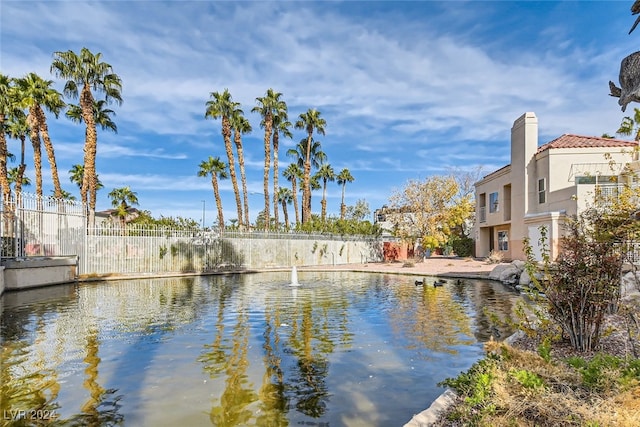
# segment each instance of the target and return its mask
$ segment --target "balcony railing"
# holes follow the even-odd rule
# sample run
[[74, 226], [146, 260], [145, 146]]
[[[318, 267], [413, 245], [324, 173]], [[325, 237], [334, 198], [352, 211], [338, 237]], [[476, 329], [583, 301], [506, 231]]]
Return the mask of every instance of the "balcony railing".
[[482, 223], [486, 222], [486, 208], [485, 206], [481, 206], [479, 209], [479, 222]]
[[[613, 183], [609, 184], [597, 184], [595, 187], [595, 192], [596, 200], [600, 203], [606, 205], [610, 204], [622, 195], [625, 189], [625, 185], [617, 183]], [[640, 204], [640, 201], [638, 187], [635, 185], [631, 187], [631, 192], [627, 194], [630, 198], [629, 202], [636, 204]]]

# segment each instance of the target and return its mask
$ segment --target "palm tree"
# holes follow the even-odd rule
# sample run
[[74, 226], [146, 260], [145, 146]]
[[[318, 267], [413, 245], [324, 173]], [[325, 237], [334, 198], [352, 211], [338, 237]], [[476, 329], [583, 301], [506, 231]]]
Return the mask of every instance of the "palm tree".
[[82, 187], [83, 178], [84, 172], [84, 166], [79, 164], [76, 164], [72, 166], [73, 167], [69, 170], [70, 180], [72, 183], [76, 183], [80, 190]]
[[8, 136], [14, 139], [19, 139], [21, 144], [20, 164], [17, 169], [14, 184], [15, 182], [15, 189], [16, 193], [20, 193], [26, 168], [25, 159], [25, 150], [26, 138], [30, 131], [29, 127], [26, 120], [26, 116], [22, 110], [16, 110], [11, 115], [8, 124], [5, 129]]
[[354, 181], [354, 177], [353, 177], [348, 169], [344, 167], [338, 175], [337, 174], [336, 180], [339, 185], [342, 185], [342, 197], [340, 211], [340, 218], [344, 220], [346, 213], [346, 206], [344, 202], [345, 192], [345, 188], [346, 184]]
[[[287, 151], [287, 155], [296, 159], [297, 166], [302, 170], [300, 185], [304, 188], [305, 182], [304, 167], [305, 169], [308, 138], [303, 138], [295, 147]], [[310, 172], [312, 167], [317, 170], [326, 160], [326, 154], [321, 149], [321, 143], [312, 138], [309, 151], [309, 170]], [[308, 178], [309, 190], [306, 199], [309, 209], [309, 221], [311, 218], [310, 214], [311, 204], [311, 187], [310, 185], [311, 177]], [[304, 191], [302, 196], [303, 214], [304, 212], [305, 198]]]
[[128, 208], [132, 205], [138, 205], [137, 193], [132, 191], [129, 186], [118, 188], [114, 188], [108, 195], [112, 202], [111, 203], [113, 207], [117, 209], [117, 214], [121, 219], [123, 227], [125, 225], [126, 219], [128, 212]]
[[[70, 177], [70, 182], [77, 184], [80, 191], [82, 189], [84, 170], [84, 166], [79, 164], [75, 164], [68, 172]], [[99, 176], [96, 176], [96, 190], [101, 190], [104, 186], [99, 179]]]
[[[244, 117], [242, 110], [236, 109], [233, 115], [230, 119], [232, 128], [234, 131], [234, 140], [238, 157], [238, 161], [240, 170], [243, 197], [245, 225], [249, 227], [249, 206], [247, 184], [246, 178], [244, 157], [243, 153], [242, 134], [250, 133], [252, 129], [250, 122]], [[244, 224], [239, 224], [241, 228]]]
[[311, 216], [311, 191], [310, 187], [311, 171], [311, 154], [313, 139], [313, 133], [315, 130], [318, 134], [325, 135], [325, 131], [326, 121], [320, 117], [321, 113], [315, 109], [310, 109], [305, 113], [301, 113], [295, 124], [295, 129], [304, 129], [307, 133], [307, 137], [305, 145], [304, 169], [303, 170], [302, 222], [303, 224], [310, 220]]
[[7, 118], [11, 116], [17, 108], [16, 106], [12, 79], [5, 75], [0, 73], [0, 185], [2, 188], [1, 193], [4, 202], [8, 202], [11, 192], [8, 180], [7, 162], [8, 148], [5, 132], [8, 130], [5, 122]]
[[30, 179], [26, 176], [21, 175], [20, 167], [13, 167], [8, 170], [8, 184], [14, 184], [14, 187], [16, 194], [20, 193], [22, 190], [22, 186], [27, 186], [31, 185]]
[[[117, 126], [111, 117], [117, 115], [114, 111], [105, 107], [109, 104], [104, 100], [94, 101], [94, 106], [93, 111], [95, 124], [100, 126], [104, 130], [110, 130], [115, 133], [117, 133]], [[83, 123], [82, 114], [82, 110], [79, 105], [69, 104], [65, 115], [75, 123]]]
[[293, 195], [291, 190], [285, 187], [280, 187], [278, 193], [278, 198], [282, 206], [285, 224], [285, 229], [289, 230], [289, 223], [287, 205], [293, 201]]
[[199, 166], [199, 170], [197, 174], [200, 177], [205, 177], [211, 174], [211, 180], [218, 213], [218, 220], [220, 229], [224, 230], [224, 220], [222, 207], [222, 203], [219, 191], [218, 178], [225, 179], [228, 177], [226, 164], [217, 157], [214, 158], [210, 156], [207, 160], [201, 162]]
[[231, 123], [231, 119], [238, 110], [241, 112], [238, 108], [240, 104], [232, 100], [232, 97], [228, 89], [225, 89], [223, 93], [215, 92], [210, 93], [211, 100], [206, 102], [206, 107], [205, 118], [217, 119], [221, 118], [222, 124], [221, 129], [228, 161], [229, 171], [234, 192], [239, 225], [244, 225], [242, 208], [235, 170], [235, 163], [231, 141], [232, 130]]
[[51, 171], [54, 189], [54, 196], [58, 199], [61, 195], [61, 189], [55, 157], [54, 149], [49, 136], [45, 113], [43, 107], [58, 117], [65, 104], [60, 93], [52, 87], [53, 81], [43, 79], [35, 73], [30, 73], [25, 77], [16, 80], [16, 88], [19, 94], [19, 103], [22, 108], [28, 108], [27, 122], [31, 130], [31, 140], [34, 147], [34, 165], [36, 169], [36, 194], [42, 197], [42, 185], [41, 166], [41, 162], [39, 158], [37, 166], [35, 156], [40, 157], [40, 136], [42, 136]]
[[64, 94], [78, 100], [86, 128], [85, 134], [83, 183], [81, 190], [82, 203], [89, 208], [89, 224], [94, 225], [97, 187], [97, 174], [95, 169], [97, 149], [97, 134], [95, 116], [95, 98], [92, 90], [104, 93], [106, 102], [110, 103], [114, 101], [121, 105], [122, 101], [121, 93], [122, 85], [120, 77], [114, 73], [111, 65], [102, 61], [102, 53], [94, 54], [86, 48], [82, 48], [79, 55], [70, 50], [65, 52], [55, 52], [51, 70], [57, 77], [67, 80], [64, 87]]
[[76, 197], [69, 192], [63, 189], [62, 191], [62, 195], [61, 199], [64, 200], [73, 201], [77, 200]]
[[282, 108], [283, 103], [280, 99], [282, 94], [271, 89], [267, 90], [265, 97], [256, 97], [257, 106], [252, 109], [252, 112], [257, 112], [262, 116], [261, 127], [265, 128], [264, 139], [264, 151], [265, 157], [264, 162], [263, 191], [265, 199], [265, 206], [264, 210], [265, 222], [265, 229], [268, 229], [270, 222], [270, 205], [268, 184], [269, 182], [271, 152], [271, 139], [273, 131], [273, 119], [274, 115], [278, 114], [278, 108]]
[[296, 225], [299, 225], [300, 221], [299, 211], [298, 207], [297, 186], [297, 182], [302, 176], [302, 172], [296, 163], [292, 163], [283, 171], [283, 175], [289, 182], [290, 180], [292, 188], [291, 191], [291, 195], [293, 202], [295, 214]]
[[[94, 110], [93, 108], [95, 124], [100, 126], [102, 130], [110, 130], [115, 133], [117, 133], [117, 126], [110, 116], [117, 114], [112, 110], [106, 107], [108, 103], [104, 100], [94, 101]], [[78, 105], [69, 104], [67, 109], [66, 116], [75, 123], [82, 123], [82, 108]], [[78, 176], [79, 178], [79, 183], [72, 178], [72, 182], [77, 182], [79, 186], [80, 191], [82, 191], [82, 184], [84, 168], [82, 165], [74, 165], [74, 168], [80, 166], [81, 170]], [[95, 180], [96, 184], [96, 192], [103, 187], [96, 174]], [[87, 193], [82, 197], [83, 201], [87, 199]], [[75, 174], [75, 172], [70, 171], [70, 173]]]
[[334, 171], [330, 164], [325, 163], [321, 165], [318, 171], [315, 175], [316, 178], [322, 180], [323, 186], [323, 195], [321, 203], [321, 220], [324, 222], [326, 218], [326, 201], [327, 181], [334, 181], [336, 176]]
[[279, 138], [280, 134], [291, 139], [293, 136], [290, 130], [292, 124], [288, 121], [287, 106], [284, 101], [279, 101], [276, 106], [272, 119], [273, 125], [273, 134], [272, 138], [273, 144], [273, 172], [273, 183], [274, 199], [273, 203], [274, 207], [274, 220], [277, 226], [279, 222], [278, 214], [279, 188], [278, 177], [279, 179]]
[[616, 133], [622, 135], [629, 136], [633, 136], [635, 141], [640, 141], [640, 109], [634, 107], [634, 116], [632, 117], [628, 116], [624, 117], [619, 128]]

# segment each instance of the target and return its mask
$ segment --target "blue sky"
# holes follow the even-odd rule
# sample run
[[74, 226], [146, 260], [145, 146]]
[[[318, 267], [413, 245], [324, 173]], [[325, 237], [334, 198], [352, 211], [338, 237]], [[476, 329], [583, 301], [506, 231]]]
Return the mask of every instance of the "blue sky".
[[[122, 79], [124, 104], [115, 107], [118, 133], [99, 132], [97, 170], [105, 188], [98, 193], [98, 210], [110, 208], [108, 192], [117, 187], [128, 186], [137, 193], [141, 207], [155, 215], [191, 217], [200, 222], [205, 205], [207, 226], [217, 218], [209, 179], [196, 177], [199, 163], [211, 155], [226, 160], [219, 121], [204, 120], [205, 105], [211, 92], [229, 89], [235, 101], [240, 102], [254, 129], [244, 142], [251, 207], [252, 220], [264, 205], [262, 192], [263, 150], [259, 116], [250, 110], [269, 87], [283, 94], [292, 121], [309, 108], [318, 108], [327, 123], [325, 136], [318, 137], [335, 171], [348, 168], [356, 180], [346, 188], [346, 204], [365, 198], [372, 210], [388, 202], [389, 195], [412, 179], [481, 167], [488, 172], [509, 163], [510, 126], [525, 111], [534, 111], [539, 119], [541, 144], [565, 133], [591, 135], [614, 134], [623, 116], [615, 98], [608, 96], [608, 80], [618, 81], [620, 59], [637, 50], [640, 33], [627, 34], [634, 20], [630, 12], [631, 1], [488, 1], [383, 1], [225, 2], [203, 1], [1, 1], [0, 6], [0, 72], [18, 78], [32, 71], [63, 86], [49, 71], [54, 51], [79, 51], [83, 46], [100, 53]], [[82, 163], [84, 128], [64, 118], [47, 117], [64, 190], [79, 195], [67, 172], [73, 164]], [[220, 183], [226, 220], [236, 217], [230, 179]], [[328, 189], [328, 213], [338, 215], [342, 188], [331, 182]], [[293, 140], [281, 140], [280, 161], [281, 171], [291, 160], [284, 153], [305, 135], [295, 130]], [[45, 161], [45, 193], [50, 194], [51, 178]], [[319, 213], [321, 192], [315, 192], [312, 210]], [[10, 152], [19, 153], [18, 142], [10, 141]]]

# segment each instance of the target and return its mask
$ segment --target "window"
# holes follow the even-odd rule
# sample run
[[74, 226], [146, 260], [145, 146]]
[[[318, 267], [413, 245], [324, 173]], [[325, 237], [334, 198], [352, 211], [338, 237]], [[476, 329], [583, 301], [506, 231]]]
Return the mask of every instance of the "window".
[[586, 176], [577, 176], [576, 179], [577, 184], [598, 184], [615, 183], [619, 180], [617, 176], [602, 175], [598, 176], [592, 175], [588, 175]]
[[544, 178], [538, 180], [538, 200], [539, 204], [544, 204], [546, 201], [546, 182]]
[[489, 211], [490, 213], [494, 213], [499, 211], [499, 208], [498, 193], [496, 192], [490, 194], [490, 200]]
[[508, 231], [498, 231], [498, 250], [503, 251], [508, 251]]

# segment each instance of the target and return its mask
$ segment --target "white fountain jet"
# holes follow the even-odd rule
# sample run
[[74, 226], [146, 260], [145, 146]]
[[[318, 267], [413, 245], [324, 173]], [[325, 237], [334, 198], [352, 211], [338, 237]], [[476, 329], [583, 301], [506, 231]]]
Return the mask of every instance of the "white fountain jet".
[[300, 286], [298, 279], [296, 266], [293, 266], [292, 268], [291, 277], [291, 281], [290, 286]]

